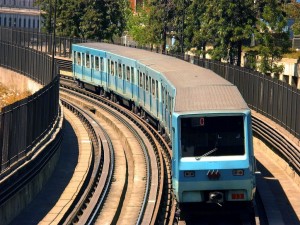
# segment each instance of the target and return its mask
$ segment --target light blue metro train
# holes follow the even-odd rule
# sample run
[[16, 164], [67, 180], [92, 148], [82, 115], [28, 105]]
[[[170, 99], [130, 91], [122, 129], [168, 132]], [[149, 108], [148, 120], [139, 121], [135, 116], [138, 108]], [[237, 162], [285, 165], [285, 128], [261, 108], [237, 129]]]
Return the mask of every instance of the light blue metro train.
[[102, 43], [85, 43], [83, 44], [73, 45], [73, 68], [74, 78], [81, 87], [92, 89], [114, 100], [140, 114], [155, 126], [171, 140], [172, 148], [172, 184], [175, 195], [179, 203], [199, 202], [222, 203], [232, 201], [249, 202], [253, 200], [256, 188], [255, 173], [255, 160], [253, 151], [251, 121], [250, 110], [236, 87], [226, 80], [211, 71], [172, 57], [137, 49]]

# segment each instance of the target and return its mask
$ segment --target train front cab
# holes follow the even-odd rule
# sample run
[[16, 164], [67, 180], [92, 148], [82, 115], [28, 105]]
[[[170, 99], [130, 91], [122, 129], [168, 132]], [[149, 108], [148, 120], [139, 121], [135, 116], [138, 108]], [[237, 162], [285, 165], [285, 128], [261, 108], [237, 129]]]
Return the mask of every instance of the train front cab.
[[173, 113], [173, 137], [172, 145], [173, 149], [172, 168], [172, 179], [174, 192], [179, 203], [200, 202], [216, 203], [221, 204], [227, 201], [252, 201], [253, 199], [256, 187], [255, 178], [255, 161], [253, 151], [251, 124], [251, 117], [249, 109], [240, 112], [228, 113], [181, 114]]

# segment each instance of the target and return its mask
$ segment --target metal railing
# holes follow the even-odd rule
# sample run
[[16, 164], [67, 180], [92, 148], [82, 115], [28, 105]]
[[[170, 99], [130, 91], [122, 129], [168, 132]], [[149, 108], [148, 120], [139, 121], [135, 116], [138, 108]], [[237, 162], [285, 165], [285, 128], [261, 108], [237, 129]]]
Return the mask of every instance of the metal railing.
[[[45, 86], [44, 87], [32, 95], [24, 99], [2, 108], [0, 115], [0, 159], [1, 163], [0, 174], [10, 168], [10, 166], [14, 164], [26, 156], [27, 153], [32, 150], [33, 146], [38, 143], [52, 126], [58, 115], [59, 111], [59, 76], [52, 76], [51, 69], [52, 64], [51, 57], [31, 49], [4, 42], [0, 38], [0, 66], [13, 70], [19, 73], [23, 74], [41, 84]], [[56, 67], [53, 74], [56, 74]]]

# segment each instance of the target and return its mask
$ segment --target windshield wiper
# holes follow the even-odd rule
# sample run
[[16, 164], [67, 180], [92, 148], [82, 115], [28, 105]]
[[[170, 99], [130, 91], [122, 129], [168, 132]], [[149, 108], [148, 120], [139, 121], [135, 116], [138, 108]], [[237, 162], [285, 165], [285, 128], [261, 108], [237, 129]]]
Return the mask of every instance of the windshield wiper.
[[223, 138], [218, 135], [220, 134], [217, 134], [216, 137], [215, 147], [211, 150], [204, 154], [198, 157], [195, 157], [196, 160], [200, 160], [202, 156], [203, 157], [207, 156], [214, 152], [218, 150], [218, 147], [217, 149], [219, 139], [221, 139]]
[[200, 160], [202, 156], [203, 157], [207, 156], [214, 152], [218, 150], [218, 148], [216, 147], [206, 153], [198, 157], [195, 157], [196, 160]]

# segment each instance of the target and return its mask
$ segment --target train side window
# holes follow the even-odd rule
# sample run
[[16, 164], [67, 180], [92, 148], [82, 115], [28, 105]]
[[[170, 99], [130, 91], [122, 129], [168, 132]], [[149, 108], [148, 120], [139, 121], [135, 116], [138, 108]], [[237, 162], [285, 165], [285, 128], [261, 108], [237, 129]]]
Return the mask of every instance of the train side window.
[[171, 114], [172, 104], [172, 99], [170, 95], [168, 95], [168, 104], [169, 102], [168, 107], [169, 111]]
[[119, 63], [118, 66], [118, 75], [120, 79], [122, 76], [122, 64]]
[[126, 68], [125, 64], [122, 64], [122, 77], [125, 81], [126, 77], [126, 73], [125, 66]]
[[131, 75], [131, 82], [133, 85], [135, 81], [134, 76], [134, 69], [132, 66], [130, 71]]
[[152, 79], [152, 90], [151, 88], [152, 92], [152, 94], [155, 98], [156, 90], [155, 85], [155, 81], [156, 80]]
[[108, 69], [108, 74], [110, 74], [110, 60], [108, 58], [108, 65], [107, 63], [108, 67], [107, 65]]
[[86, 68], [90, 68], [90, 55], [88, 54], [86, 54]]
[[156, 97], [159, 101], [159, 94], [158, 85], [158, 81], [156, 81]]
[[81, 65], [81, 53], [79, 52], [77, 52], [77, 57], [76, 58], [78, 66], [79, 65]]
[[150, 90], [149, 89], [149, 79], [147, 75], [145, 81], [146, 82], [145, 87], [146, 87], [146, 91]]
[[111, 75], [114, 76], [115, 72], [114, 63], [115, 62], [111, 60], [111, 67], [110, 65], [111, 69], [110, 68], [111, 71]]
[[132, 66], [131, 68], [131, 83], [135, 84], [134, 83], [134, 70]]
[[85, 55], [87, 54], [83, 53], [82, 56], [82, 61], [81, 65], [83, 66], [87, 65], [85, 63], [85, 58], [86, 56]]
[[100, 70], [103, 71], [104, 71], [104, 61], [103, 57], [100, 57]]
[[168, 109], [168, 93], [166, 89], [165, 92], [165, 108]]
[[165, 103], [165, 99], [164, 95], [165, 91], [164, 92], [164, 87], [162, 85], [162, 103], [164, 104]]
[[95, 60], [94, 66], [95, 64], [95, 70], [99, 71], [100, 67], [99, 62], [100, 64], [99, 59], [99, 57], [95, 56], [94, 60]]
[[142, 89], [143, 87], [143, 76], [142, 72], [139, 73], [139, 79], [140, 77], [139, 81], [139, 84]]
[[129, 81], [130, 79], [130, 67], [128, 66], [126, 66], [126, 80]]

